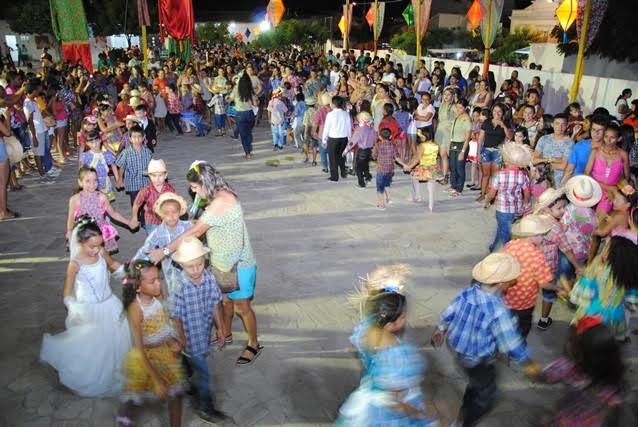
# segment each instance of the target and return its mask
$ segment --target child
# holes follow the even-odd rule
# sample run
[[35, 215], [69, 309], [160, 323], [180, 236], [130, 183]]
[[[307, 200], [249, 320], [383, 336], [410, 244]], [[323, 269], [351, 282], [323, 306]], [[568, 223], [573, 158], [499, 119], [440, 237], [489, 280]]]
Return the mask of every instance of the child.
[[415, 155], [407, 165], [399, 161], [397, 162], [403, 166], [404, 172], [411, 172], [411, 185], [412, 194], [411, 201], [414, 203], [421, 203], [420, 182], [427, 182], [428, 192], [428, 208], [431, 213], [433, 211], [434, 195], [434, 187], [435, 179], [441, 175], [440, 170], [437, 165], [437, 157], [439, 150], [439, 146], [432, 141], [432, 132], [430, 128], [418, 129], [417, 133], [419, 144], [417, 147]]
[[307, 97], [305, 101], [307, 108], [303, 116], [303, 120], [304, 148], [304, 152], [305, 156], [304, 163], [309, 162], [309, 153], [312, 148], [312, 166], [317, 166], [317, 158], [319, 142], [312, 135], [312, 130], [317, 110], [315, 107], [316, 103], [316, 98]]
[[213, 97], [211, 102], [213, 106], [214, 113], [215, 119], [215, 123], [217, 131], [217, 136], [225, 136], [226, 118], [226, 107], [225, 103], [224, 96], [219, 88], [214, 88], [214, 92]]
[[373, 158], [377, 163], [376, 190], [377, 188], [377, 208], [384, 211], [391, 202], [388, 189], [391, 185], [394, 172], [394, 165], [395, 159], [398, 153], [395, 145], [390, 141], [391, 135], [391, 130], [386, 128], [380, 128], [378, 141], [375, 144], [373, 150]]
[[531, 192], [532, 196], [532, 203], [535, 204], [538, 200], [542, 193], [549, 188], [554, 187], [553, 180], [553, 173], [552, 168], [550, 163], [537, 163], [531, 170], [531, 177], [533, 181]]
[[188, 363], [193, 371], [198, 402], [197, 409], [197, 414], [206, 421], [217, 422], [223, 421], [227, 416], [214, 407], [212, 391], [209, 382], [209, 370], [207, 361], [213, 320], [218, 328], [218, 337], [217, 344], [220, 349], [225, 345], [224, 338], [227, 334], [223, 326], [220, 303], [222, 299], [221, 292], [213, 276], [205, 267], [208, 254], [210, 250], [203, 245], [199, 239], [192, 237], [187, 237], [182, 242], [172, 257], [175, 262], [179, 263], [184, 270], [176, 293], [171, 315], [174, 321], [178, 335], [178, 340], [183, 348]]
[[[81, 128], [77, 135], [76, 139], [78, 144], [78, 153], [82, 153], [90, 149], [86, 146], [86, 135], [91, 131], [97, 129], [97, 119], [93, 116], [88, 116], [83, 118], [81, 124]], [[81, 167], [81, 156], [78, 156], [78, 162]]]
[[366, 188], [366, 181], [371, 181], [371, 176], [369, 170], [369, 162], [372, 156], [372, 148], [377, 140], [377, 136], [373, 126], [371, 114], [365, 112], [360, 112], [357, 117], [359, 125], [354, 131], [350, 141], [347, 145], [342, 155], [345, 156], [348, 152], [357, 148], [356, 155], [356, 170], [358, 181], [357, 188]]
[[351, 337], [351, 341], [359, 353], [363, 366], [361, 383], [339, 410], [339, 417], [336, 423], [337, 427], [356, 426], [391, 426], [432, 427], [437, 424], [427, 419], [424, 397], [420, 385], [426, 370], [425, 361], [418, 348], [402, 338], [406, 327], [407, 299], [403, 291], [402, 283], [409, 272], [404, 265], [392, 265], [378, 268], [369, 275], [362, 290], [360, 301], [353, 301], [359, 306], [365, 306], [367, 317], [357, 325]]
[[285, 113], [289, 110], [281, 99], [284, 95], [281, 89], [275, 89], [272, 94], [272, 98], [269, 103], [267, 108], [270, 122], [273, 139], [273, 150], [276, 151], [277, 149], [282, 150], [286, 139], [286, 134]]
[[510, 227], [515, 218], [520, 216], [529, 202], [530, 190], [530, 183], [528, 175], [524, 169], [529, 165], [532, 157], [531, 150], [526, 146], [512, 143], [508, 143], [503, 145], [502, 155], [505, 166], [492, 178], [484, 206], [487, 210], [495, 198], [497, 227], [495, 238], [489, 248], [490, 252], [494, 251], [501, 245], [505, 245], [510, 239]]
[[295, 96], [296, 101], [292, 115], [293, 133], [295, 145], [296, 148], [299, 148], [303, 146], [303, 131], [304, 133], [303, 117], [307, 108], [304, 97], [303, 93], [299, 92]]
[[130, 403], [141, 404], [146, 397], [169, 398], [169, 414], [171, 427], [181, 426], [182, 403], [181, 394], [187, 389], [187, 384], [179, 355], [182, 349], [164, 306], [158, 268], [149, 261], [136, 260], [127, 266], [127, 276], [124, 280], [123, 291], [123, 306], [126, 311], [133, 341], [133, 347], [127, 355], [124, 363], [125, 385], [120, 399], [125, 405], [117, 419], [119, 425], [127, 427], [133, 424], [128, 414]]
[[98, 125], [100, 130], [104, 135], [104, 143], [107, 149], [117, 156], [122, 149], [121, 141], [122, 137], [121, 127], [124, 125], [122, 122], [118, 121], [110, 105], [101, 104], [99, 108]]
[[523, 144], [529, 146], [530, 146], [530, 141], [528, 136], [528, 132], [526, 128], [522, 126], [520, 126], [515, 130], [514, 137], [514, 142], [518, 144]]
[[166, 181], [167, 177], [167, 169], [164, 161], [160, 159], [153, 159], [148, 163], [147, 174], [150, 179], [151, 183], [140, 190], [136, 197], [132, 207], [132, 220], [129, 225], [131, 229], [135, 229], [139, 226], [138, 215], [140, 207], [144, 206], [143, 227], [149, 235], [161, 222], [160, 218], [154, 213], [154, 204], [159, 198], [161, 194], [168, 192], [175, 193], [174, 187]]
[[78, 179], [78, 188], [75, 193], [69, 200], [69, 205], [67, 221], [67, 229], [66, 238], [70, 241], [74, 221], [83, 216], [88, 215], [96, 222], [100, 229], [102, 238], [106, 252], [111, 253], [117, 252], [118, 248], [116, 241], [118, 233], [116, 229], [111, 224], [106, 215], [124, 224], [128, 224], [128, 220], [111, 206], [107, 197], [98, 191], [98, 175], [96, 170], [86, 167], [82, 167], [79, 172]]
[[159, 130], [163, 131], [165, 127], [165, 118], [167, 114], [167, 106], [163, 96], [161, 94], [158, 86], [154, 84], [153, 88], [153, 92], [155, 108], [153, 113], [154, 117], [157, 122]]
[[157, 129], [154, 123], [148, 118], [147, 107], [143, 104], [139, 104], [135, 109], [135, 115], [137, 118], [137, 123], [141, 126], [144, 131], [145, 137], [145, 141], [146, 145], [153, 154], [155, 147], [157, 143]]
[[[82, 216], [74, 228], [70, 238], [71, 254], [64, 284], [63, 296], [67, 314], [65, 322], [66, 332], [53, 336], [44, 334], [40, 356], [41, 360], [48, 363], [57, 370], [61, 383], [78, 394], [87, 397], [116, 395], [120, 390], [120, 370], [121, 362], [131, 346], [128, 324], [122, 315], [122, 303], [112, 292], [109, 282], [109, 272], [121, 273], [123, 269], [120, 263], [112, 260], [103, 246], [104, 242], [100, 228], [93, 218]], [[94, 186], [98, 185], [95, 175], [91, 174], [94, 179]]]
[[45, 177], [44, 159], [46, 154], [46, 146], [48, 142], [48, 133], [46, 124], [38, 106], [36, 99], [40, 91], [40, 86], [34, 82], [30, 82], [27, 86], [26, 93], [26, 97], [23, 103], [23, 107], [24, 113], [30, 133], [35, 161], [38, 172], [42, 179], [53, 178], [52, 173], [49, 171]]
[[506, 253], [494, 253], [489, 255], [475, 266], [472, 271], [474, 282], [470, 287], [461, 291], [441, 314], [438, 326], [432, 336], [432, 344], [436, 347], [441, 346], [446, 339], [461, 366], [469, 378], [469, 383], [466, 388], [457, 423], [459, 425], [474, 426], [493, 406], [497, 389], [495, 363], [497, 352], [507, 353], [515, 362], [526, 364], [525, 372], [529, 375], [538, 374], [539, 367], [530, 359], [525, 342], [517, 330], [515, 319], [504, 304], [500, 295], [511, 286], [520, 274], [521, 268], [515, 257]]
[[470, 162], [470, 183], [465, 186], [473, 191], [480, 190], [479, 184], [480, 182], [479, 169], [477, 160], [478, 152], [478, 139], [482, 124], [486, 120], [488, 116], [483, 114], [480, 107], [475, 107], [472, 111], [471, 117], [472, 123], [471, 138], [468, 145], [469, 147], [467, 160]]
[[624, 367], [620, 347], [608, 330], [601, 322], [600, 317], [588, 317], [581, 318], [571, 330], [567, 348], [567, 354], [545, 367], [540, 377], [542, 381], [550, 383], [563, 383], [566, 389], [561, 395], [551, 419], [543, 425], [549, 426], [581, 426], [600, 427], [610, 425], [617, 425], [623, 399], [623, 381]]
[[516, 238], [507, 243], [504, 247], [504, 252], [514, 256], [521, 266], [521, 273], [517, 278], [515, 282], [507, 291], [504, 297], [503, 302], [512, 312], [517, 321], [518, 330], [525, 341], [531, 329], [533, 313], [536, 302], [539, 288], [551, 287], [553, 282], [553, 272], [546, 262], [543, 253], [539, 248], [542, 243], [544, 236], [552, 227], [552, 222], [544, 216], [531, 214], [524, 217], [513, 225], [511, 232]]
[[[147, 252], [159, 247], [165, 247], [179, 236], [192, 227], [190, 222], [178, 219], [186, 213], [187, 206], [185, 200], [180, 196], [172, 192], [163, 192], [152, 206], [156, 216], [162, 219], [162, 223], [156, 227], [149, 233], [143, 246], [138, 249], [134, 259], [143, 259], [147, 256]], [[176, 267], [169, 256], [162, 259], [162, 271], [167, 287], [167, 292], [163, 292], [169, 303], [168, 307], [173, 307], [174, 297], [180, 283], [181, 270]]]
[[550, 188], [542, 194], [534, 208], [534, 213], [540, 214], [545, 216], [552, 221], [552, 226], [549, 232], [546, 234], [541, 247], [548, 265], [552, 270], [554, 276], [553, 280], [554, 288], [544, 288], [542, 291], [543, 298], [541, 316], [537, 325], [538, 329], [547, 330], [552, 323], [552, 319], [549, 315], [553, 304], [557, 296], [557, 287], [561, 274], [559, 253], [562, 252], [577, 273], [581, 273], [581, 265], [572, 250], [566, 235], [566, 228], [561, 221], [565, 211], [567, 200], [563, 191]]
[[100, 136], [97, 130], [93, 129], [86, 134], [86, 139], [85, 144], [91, 151], [81, 152], [79, 156], [80, 168], [84, 167], [96, 170], [98, 177], [98, 190], [105, 195], [110, 202], [115, 200], [115, 193], [109, 175], [109, 167], [115, 176], [117, 176], [117, 169], [115, 165], [115, 156], [109, 151], [103, 151]]
[[119, 169], [119, 173], [117, 177], [117, 184], [118, 188], [124, 187], [127, 194], [129, 194], [131, 206], [133, 206], [138, 191], [149, 184], [149, 179], [143, 175], [147, 169], [152, 157], [152, 153], [144, 144], [144, 131], [140, 126], [136, 125], [129, 130], [131, 144], [128, 146], [117, 156], [116, 163]]
[[136, 116], [131, 114], [126, 116], [124, 122], [125, 131], [123, 132], [121, 140], [121, 148], [123, 149], [130, 145], [130, 129], [134, 126], [139, 126], [140, 124], [139, 120]]

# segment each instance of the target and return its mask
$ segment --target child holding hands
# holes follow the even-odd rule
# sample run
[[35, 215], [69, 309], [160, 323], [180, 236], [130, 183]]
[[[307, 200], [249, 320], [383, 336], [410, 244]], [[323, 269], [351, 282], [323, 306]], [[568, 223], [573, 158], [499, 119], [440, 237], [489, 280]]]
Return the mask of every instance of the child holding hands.
[[147, 174], [151, 183], [140, 189], [135, 198], [132, 208], [132, 219], [129, 225], [132, 230], [136, 229], [139, 225], [139, 209], [144, 205], [143, 227], [149, 235], [155, 228], [161, 224], [161, 218], [155, 214], [154, 205], [161, 195], [168, 192], [172, 193], [176, 192], [173, 186], [167, 182], [167, 170], [165, 162], [160, 159], [153, 159], [148, 163]]

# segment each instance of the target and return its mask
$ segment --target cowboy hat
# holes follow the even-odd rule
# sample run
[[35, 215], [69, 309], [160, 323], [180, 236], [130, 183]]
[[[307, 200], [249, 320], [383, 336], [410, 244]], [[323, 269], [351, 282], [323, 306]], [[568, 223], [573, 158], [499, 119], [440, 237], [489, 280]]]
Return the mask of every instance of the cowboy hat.
[[140, 97], [140, 91], [136, 89], [134, 89], [130, 91], [130, 96], [133, 97]]
[[161, 159], [151, 159], [148, 165], [147, 170], [147, 174], [149, 175], [155, 173], [166, 173], [167, 171], [166, 165], [164, 161]]
[[540, 195], [536, 204], [533, 209], [533, 213], [537, 213], [544, 208], [548, 207], [554, 203], [558, 199], [565, 195], [563, 187], [560, 189], [548, 188]]
[[133, 121], [137, 123], [138, 123], [141, 121], [137, 118], [138, 117], [132, 114], [130, 114], [125, 117], [125, 121]]
[[532, 152], [530, 148], [525, 145], [512, 142], [508, 142], [503, 145], [502, 151], [503, 161], [508, 164], [519, 167], [525, 167], [529, 165], [532, 159]]
[[507, 253], [492, 253], [475, 265], [472, 271], [472, 275], [475, 280], [484, 284], [495, 284], [508, 282], [517, 278], [521, 272], [521, 268], [519, 263], [514, 256]]
[[131, 96], [129, 92], [125, 90], [122, 90], [119, 94], [120, 97], [125, 96], [129, 96], [129, 97]]
[[283, 94], [283, 90], [279, 87], [275, 89], [274, 89], [272, 93], [272, 98], [274, 98]]
[[170, 192], [166, 192], [161, 194], [154, 204], [153, 209], [157, 216], [161, 218], [162, 216], [161, 211], [161, 207], [165, 202], [170, 201], [174, 201], [178, 203], [180, 207], [180, 216], [184, 215], [187, 210], [187, 205], [185, 200], [180, 196], [174, 193]]
[[206, 255], [210, 252], [210, 249], [204, 246], [202, 242], [198, 239], [194, 237], [186, 237], [181, 243], [177, 249], [177, 251], [172, 255], [172, 259], [178, 263], [183, 264], [194, 260]]
[[565, 186], [565, 193], [569, 201], [576, 206], [583, 207], [591, 207], [599, 203], [602, 197], [602, 189], [597, 181], [591, 177], [586, 175], [577, 175], [568, 180]]
[[520, 237], [528, 237], [545, 234], [550, 230], [554, 223], [547, 216], [535, 214], [531, 214], [525, 216], [513, 224], [511, 230], [512, 235]]
[[140, 97], [132, 96], [129, 101], [129, 106], [133, 107], [131, 108], [135, 108], [142, 103]]

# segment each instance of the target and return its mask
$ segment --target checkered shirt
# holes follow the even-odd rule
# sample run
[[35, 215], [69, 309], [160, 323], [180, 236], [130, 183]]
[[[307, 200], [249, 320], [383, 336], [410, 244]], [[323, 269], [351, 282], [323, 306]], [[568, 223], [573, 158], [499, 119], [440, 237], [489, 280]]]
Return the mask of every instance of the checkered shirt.
[[396, 145], [387, 140], [379, 140], [379, 142], [373, 146], [373, 157], [377, 163], [377, 173], [385, 175], [393, 174], [395, 166], [395, 159], [398, 155], [398, 150]]
[[500, 170], [492, 179], [490, 183], [490, 189], [496, 191], [495, 207], [497, 211], [504, 213], [510, 213], [519, 214], [524, 210], [523, 199], [523, 193], [530, 191], [530, 183], [528, 175], [521, 168], [507, 167]]
[[183, 271], [181, 275], [182, 282], [176, 293], [171, 315], [172, 318], [182, 321], [185, 334], [187, 339], [186, 352], [191, 355], [202, 355], [209, 352], [211, 331], [213, 324], [213, 312], [215, 305], [220, 303], [222, 299], [222, 294], [212, 274], [208, 271], [204, 271], [202, 281], [199, 285], [195, 285], [189, 277]]
[[559, 221], [555, 221], [549, 232], [545, 236], [539, 248], [543, 253], [547, 264], [552, 270], [555, 273], [559, 267], [559, 251], [565, 253], [572, 250], [571, 249], [569, 242], [567, 238], [566, 230], [566, 226]]
[[146, 224], [153, 224], [158, 225], [163, 221], [155, 214], [154, 207], [155, 203], [164, 192], [176, 193], [174, 187], [167, 182], [164, 182], [161, 193], [157, 191], [154, 185], [150, 184], [142, 188], [136, 196], [135, 203], [139, 205], [144, 205], [144, 219]]
[[517, 323], [510, 311], [505, 305], [500, 294], [491, 292], [485, 292], [477, 282], [461, 291], [441, 314], [438, 329], [447, 331], [447, 341], [454, 351], [464, 356], [465, 360], [474, 364], [493, 357], [497, 350], [510, 355], [517, 362], [522, 362], [529, 358], [528, 350], [524, 341], [517, 329]]
[[143, 174], [147, 171], [149, 162], [152, 158], [152, 152], [143, 144], [139, 152], [135, 150], [132, 144], [129, 144], [118, 156], [115, 163], [120, 168], [124, 168], [124, 184], [126, 192], [131, 192], [138, 191], [150, 183], [149, 178]]

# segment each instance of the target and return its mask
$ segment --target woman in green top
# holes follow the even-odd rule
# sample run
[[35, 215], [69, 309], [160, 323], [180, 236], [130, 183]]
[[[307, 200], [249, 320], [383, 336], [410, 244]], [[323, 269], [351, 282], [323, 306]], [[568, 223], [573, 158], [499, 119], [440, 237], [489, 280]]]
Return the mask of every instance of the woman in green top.
[[234, 136], [237, 137], [237, 132], [240, 135], [243, 148], [245, 152], [245, 158], [248, 159], [252, 158], [252, 145], [253, 137], [252, 132], [255, 122], [255, 114], [252, 108], [259, 105], [253, 87], [251, 79], [248, 73], [244, 70], [236, 86], [230, 96], [230, 100], [235, 102], [235, 109], [237, 113], [237, 127]]
[[455, 104], [454, 95], [452, 89], [446, 88], [443, 93], [442, 99], [443, 100], [438, 110], [436, 132], [435, 131], [434, 141], [440, 148], [439, 154], [441, 158], [441, 163], [443, 174], [442, 178], [438, 181], [443, 181], [443, 184], [447, 184], [449, 179], [449, 163], [448, 159], [449, 155], [450, 134], [452, 125], [455, 118]]
[[[257, 338], [256, 316], [251, 306], [254, 291], [256, 275], [256, 262], [251, 245], [238, 196], [226, 181], [218, 170], [206, 162], [195, 161], [186, 175], [192, 191], [208, 202], [204, 213], [192, 228], [184, 233], [164, 248], [156, 249], [149, 253], [151, 260], [156, 263], [176, 250], [184, 238], [192, 236], [199, 237], [205, 234], [210, 251], [211, 268], [227, 273], [236, 268], [239, 290], [223, 295], [223, 319], [226, 331], [231, 331], [232, 321], [235, 310], [243, 322], [248, 338], [248, 343], [237, 361], [238, 366], [252, 363], [262, 350]], [[225, 337], [225, 343], [232, 343], [232, 333]]]
[[465, 179], [465, 172], [466, 164], [465, 160], [471, 135], [472, 125], [471, 119], [467, 112], [468, 101], [462, 98], [455, 104], [455, 118], [452, 124], [450, 135], [449, 160], [450, 168], [450, 180], [451, 188], [449, 193], [451, 197], [459, 197], [463, 190]]

